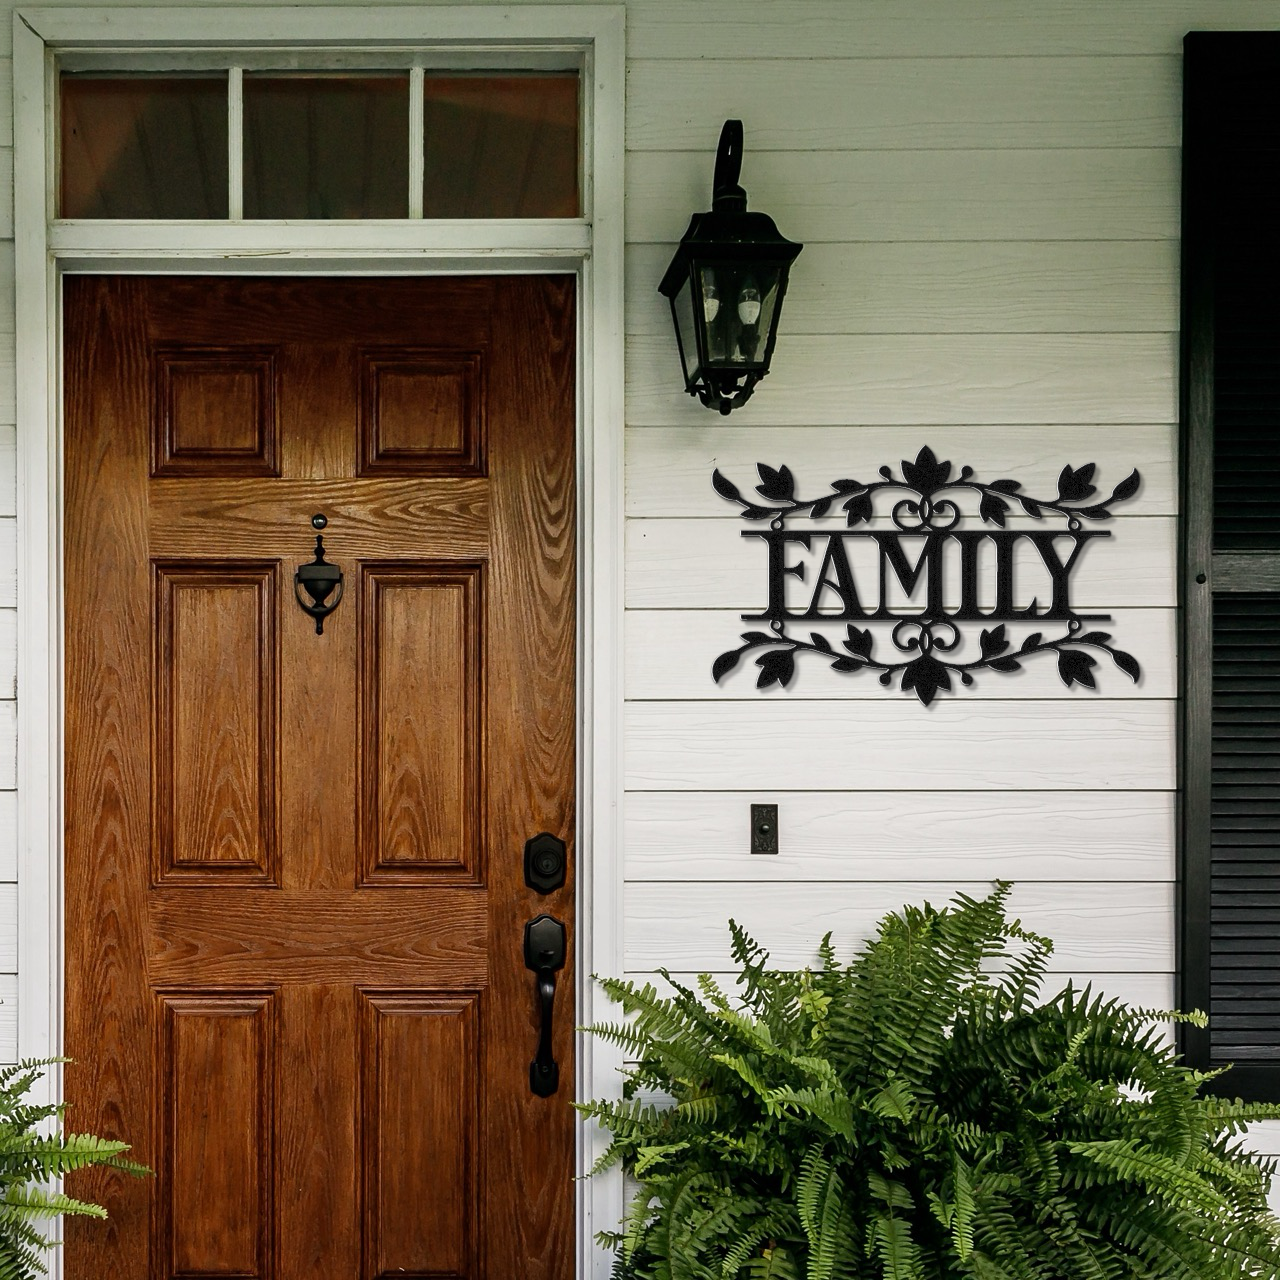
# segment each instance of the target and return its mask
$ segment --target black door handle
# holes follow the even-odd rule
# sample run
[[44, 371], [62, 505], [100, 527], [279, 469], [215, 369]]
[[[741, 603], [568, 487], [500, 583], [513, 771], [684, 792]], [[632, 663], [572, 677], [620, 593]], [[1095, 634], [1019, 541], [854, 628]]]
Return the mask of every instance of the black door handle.
[[531, 1091], [535, 1096], [548, 1097], [556, 1093], [559, 1082], [559, 1068], [553, 1056], [552, 1038], [554, 1002], [556, 990], [556, 972], [562, 969], [565, 961], [566, 939], [565, 925], [552, 916], [541, 914], [526, 924], [524, 946], [526, 967], [535, 973], [540, 1007], [540, 1030], [537, 1050], [529, 1070]]

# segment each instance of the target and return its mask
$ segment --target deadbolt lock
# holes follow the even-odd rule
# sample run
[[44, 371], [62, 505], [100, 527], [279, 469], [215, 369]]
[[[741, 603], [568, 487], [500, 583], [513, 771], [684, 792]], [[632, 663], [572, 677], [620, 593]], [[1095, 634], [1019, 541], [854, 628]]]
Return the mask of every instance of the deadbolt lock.
[[541, 894], [548, 894], [561, 888], [565, 884], [567, 865], [567, 849], [564, 841], [549, 833], [544, 832], [526, 841], [524, 852], [524, 873], [527, 886]]

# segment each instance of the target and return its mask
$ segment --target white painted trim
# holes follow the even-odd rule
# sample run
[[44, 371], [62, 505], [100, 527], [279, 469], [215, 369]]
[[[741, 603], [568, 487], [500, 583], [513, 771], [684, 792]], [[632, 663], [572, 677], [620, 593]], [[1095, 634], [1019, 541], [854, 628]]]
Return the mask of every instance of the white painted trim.
[[[579, 863], [578, 956], [591, 959], [578, 970], [579, 1026], [603, 1020], [607, 1006], [591, 975], [620, 975], [623, 964], [623, 752], [624, 376], [624, 288], [625, 10], [618, 9], [616, 23], [596, 38], [584, 82], [594, 88], [585, 95], [583, 201], [593, 220], [593, 255], [584, 265], [584, 290], [592, 304], [583, 310], [583, 347], [579, 368], [593, 371], [590, 381], [580, 384], [580, 400], [587, 427], [580, 435], [579, 606], [585, 627], [581, 640], [579, 746], [581, 770], [579, 831], [590, 843]], [[623, 1178], [618, 1171], [578, 1182], [578, 1276], [609, 1280], [612, 1259], [594, 1244], [595, 1233], [618, 1225], [624, 1205]], [[621, 1052], [593, 1038], [577, 1036], [578, 1097], [619, 1096]], [[587, 1173], [603, 1148], [604, 1136], [597, 1128], [579, 1124], [579, 1175]]]
[[426, 49], [519, 49], [526, 44], [561, 50], [596, 48], [602, 53], [615, 36], [622, 39], [625, 12], [623, 4], [516, 5], [508, 6], [308, 6], [189, 8], [113, 7], [22, 8], [14, 15], [50, 48], [83, 51], [88, 49], [237, 48], [302, 48], [327, 45], [358, 50], [419, 45]]
[[422, 66], [414, 64], [409, 70], [409, 111], [408, 126], [409, 132], [408, 149], [409, 159], [408, 190], [409, 204], [408, 215], [411, 220], [423, 218], [424, 204], [425, 142], [424, 133], [425, 106], [424, 99], [424, 71]]
[[228, 179], [228, 219], [236, 223], [243, 218], [244, 157], [243, 138], [243, 67], [233, 66], [228, 69], [227, 101]]
[[106, 219], [98, 221], [56, 221], [48, 229], [48, 249], [60, 259], [83, 257], [94, 259], [124, 256], [229, 258], [240, 256], [285, 258], [296, 255], [393, 257], [397, 255], [487, 257], [498, 261], [516, 254], [526, 259], [539, 257], [577, 261], [589, 256], [597, 236], [587, 220], [472, 221], [430, 220], [299, 222], [273, 221], [156, 223], [149, 226]]
[[[25, 9], [14, 14], [15, 208], [18, 380], [18, 594], [21, 624], [18, 660], [19, 1053], [55, 1054], [62, 1044], [62, 697], [60, 279], [66, 271], [296, 272], [300, 274], [484, 273], [570, 270], [579, 277], [579, 513], [578, 1022], [588, 1023], [604, 1016], [590, 974], [622, 971], [621, 776], [623, 496], [623, 195], [625, 63], [623, 5], [524, 6], [510, 7], [308, 8], [304, 25], [297, 8], [153, 9]], [[366, 54], [383, 46], [464, 55], [580, 57], [584, 89], [584, 219], [528, 222], [192, 223], [49, 222], [54, 205], [53, 93], [56, 54], [289, 48]], [[577, 1182], [578, 1274], [581, 1280], [607, 1280], [611, 1259], [593, 1245], [594, 1232], [617, 1224], [623, 1203], [622, 1179], [617, 1174]], [[616, 1055], [579, 1035], [577, 1097], [617, 1094]], [[600, 1134], [579, 1126], [578, 1160], [584, 1172], [600, 1149]], [[60, 1096], [60, 1078], [49, 1077], [48, 1097]], [[54, 1280], [62, 1274], [57, 1254], [49, 1258]]]

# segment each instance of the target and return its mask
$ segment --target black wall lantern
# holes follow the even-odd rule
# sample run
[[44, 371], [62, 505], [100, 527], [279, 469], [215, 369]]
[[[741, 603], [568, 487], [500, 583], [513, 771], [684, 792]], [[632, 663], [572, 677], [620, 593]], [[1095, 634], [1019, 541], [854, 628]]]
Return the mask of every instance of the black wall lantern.
[[769, 369], [790, 267], [804, 246], [781, 237], [771, 216], [747, 210], [746, 193], [739, 184], [743, 144], [743, 122], [729, 119], [723, 126], [717, 153], [711, 211], [695, 214], [658, 289], [670, 302], [688, 393], [725, 415], [745, 403]]

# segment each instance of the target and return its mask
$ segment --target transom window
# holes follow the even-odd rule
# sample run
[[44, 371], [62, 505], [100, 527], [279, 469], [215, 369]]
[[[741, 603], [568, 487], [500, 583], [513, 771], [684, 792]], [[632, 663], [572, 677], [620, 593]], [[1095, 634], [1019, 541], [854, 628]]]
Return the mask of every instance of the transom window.
[[352, 70], [287, 70], [244, 67], [127, 73], [64, 69], [60, 78], [60, 182], [57, 216], [67, 219], [241, 220], [573, 218], [582, 216], [579, 76], [577, 71], [441, 70], [413, 66]]

